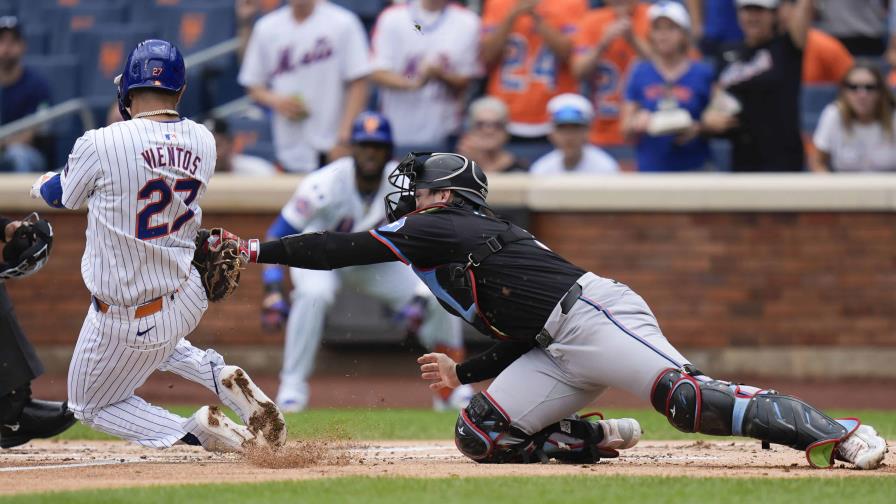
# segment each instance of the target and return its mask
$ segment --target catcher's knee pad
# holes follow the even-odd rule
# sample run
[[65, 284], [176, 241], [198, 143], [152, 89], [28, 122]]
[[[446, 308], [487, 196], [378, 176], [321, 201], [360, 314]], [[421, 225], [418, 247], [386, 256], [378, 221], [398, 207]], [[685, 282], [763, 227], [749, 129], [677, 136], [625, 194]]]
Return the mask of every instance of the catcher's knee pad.
[[814, 465], [821, 465], [813, 452], [817, 448], [823, 448], [825, 452], [832, 452], [837, 443], [846, 437], [853, 428], [853, 422], [846, 420], [834, 420], [812, 406], [792, 396], [780, 395], [775, 391], [711, 379], [689, 366], [682, 370], [668, 369], [662, 372], [655, 381], [651, 395], [651, 403], [657, 411], [665, 415], [671, 424], [683, 432], [696, 432], [713, 435], [733, 435], [749, 437], [806, 451], [810, 462]]
[[535, 444], [531, 437], [519, 429], [511, 426], [510, 421], [500, 409], [483, 393], [477, 393], [471, 400], [468, 406], [460, 411], [455, 430], [455, 442], [458, 449], [469, 458], [480, 463], [519, 463], [540, 461], [533, 454], [535, 450]]

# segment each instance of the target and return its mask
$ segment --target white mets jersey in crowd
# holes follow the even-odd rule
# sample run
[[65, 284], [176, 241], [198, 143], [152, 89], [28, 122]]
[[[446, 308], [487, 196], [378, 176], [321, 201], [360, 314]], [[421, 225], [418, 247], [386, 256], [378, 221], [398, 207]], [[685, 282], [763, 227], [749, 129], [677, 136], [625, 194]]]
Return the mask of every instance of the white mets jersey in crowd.
[[398, 164], [394, 161], [390, 161], [386, 164], [380, 186], [376, 193], [365, 198], [358, 191], [355, 178], [355, 163], [353, 157], [343, 157], [319, 170], [312, 172], [305, 177], [288, 203], [283, 207], [281, 214], [290, 226], [302, 232], [335, 231], [342, 232], [365, 231], [376, 227], [385, 221], [384, 195], [393, 189], [386, 179]]
[[344, 93], [346, 83], [370, 74], [369, 55], [366, 33], [358, 17], [351, 11], [325, 1], [318, 1], [311, 15], [302, 22], [296, 20], [289, 5], [280, 8], [262, 17], [254, 26], [244, 57], [238, 78], [240, 84], [247, 87], [263, 85], [279, 95], [299, 97], [308, 111], [308, 117], [298, 120], [291, 120], [274, 113], [272, 125], [273, 139], [278, 159], [288, 171], [310, 171], [318, 168], [318, 155], [330, 150], [336, 144], [340, 118], [344, 108]]
[[169, 122], [157, 122], [146, 119], [136, 119], [115, 123], [107, 127], [89, 131], [77, 140], [61, 177], [63, 191], [62, 204], [68, 209], [78, 209], [87, 201], [89, 209], [85, 251], [80, 265], [85, 285], [93, 295], [107, 304], [130, 307], [138, 305], [175, 291], [189, 278], [195, 245], [194, 240], [201, 223], [200, 200], [214, 171], [216, 159], [216, 147], [212, 133], [204, 126], [187, 119]]
[[[453, 73], [468, 77], [479, 74], [478, 52], [480, 21], [477, 15], [465, 7], [450, 4], [438, 12], [429, 12], [422, 9], [417, 0], [404, 5], [396, 5], [385, 10], [379, 17], [372, 35], [373, 70], [388, 70], [412, 79], [419, 75], [427, 65], [436, 65]], [[434, 79], [416, 91], [405, 91], [383, 88], [380, 92], [382, 111], [391, 123], [395, 143], [399, 145], [424, 145], [443, 142], [448, 135], [456, 132], [460, 124], [464, 96], [459, 96], [442, 83]]]

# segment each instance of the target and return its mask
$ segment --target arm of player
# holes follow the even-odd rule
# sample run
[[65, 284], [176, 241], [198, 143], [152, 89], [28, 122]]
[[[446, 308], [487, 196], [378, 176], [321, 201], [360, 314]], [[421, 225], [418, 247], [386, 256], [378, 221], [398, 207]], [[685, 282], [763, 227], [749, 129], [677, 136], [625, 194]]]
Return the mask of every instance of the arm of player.
[[398, 256], [387, 246], [375, 238], [367, 231], [353, 233], [321, 232], [287, 236], [275, 241], [271, 241], [260, 244], [259, 253], [255, 262], [267, 264], [279, 264], [298, 268], [320, 270], [330, 270], [350, 266], [390, 262], [399, 260]]
[[418, 358], [422, 379], [431, 381], [430, 388], [436, 390], [447, 387], [454, 388], [462, 384], [477, 383], [495, 377], [521, 356], [533, 348], [535, 343], [516, 341], [500, 341], [484, 352], [468, 359], [462, 363], [457, 363], [445, 354], [437, 353], [429, 353]]
[[39, 177], [33, 184], [30, 190], [31, 197], [35, 199], [41, 198], [50, 206], [54, 208], [64, 208], [61, 202], [63, 193], [61, 182], [61, 174], [54, 172], [47, 172]]

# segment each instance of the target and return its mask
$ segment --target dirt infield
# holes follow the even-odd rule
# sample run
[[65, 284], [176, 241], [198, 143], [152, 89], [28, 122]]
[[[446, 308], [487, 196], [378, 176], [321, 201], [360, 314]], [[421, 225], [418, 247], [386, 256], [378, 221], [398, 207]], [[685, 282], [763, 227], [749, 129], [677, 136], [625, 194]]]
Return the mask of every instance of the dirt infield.
[[[350, 476], [478, 477], [510, 475], [638, 475], [737, 477], [896, 477], [896, 453], [892, 446], [882, 468], [875, 471], [861, 471], [848, 468], [840, 464], [832, 470], [820, 470], [809, 468], [802, 453], [782, 447], [762, 450], [757, 442], [644, 441], [618, 459], [604, 461], [595, 465], [478, 465], [462, 457], [449, 441], [396, 441], [356, 443], [328, 443], [321, 452], [319, 443], [311, 446], [290, 442], [284, 456], [268, 465], [287, 467], [274, 469], [248, 462], [243, 456], [210, 454], [194, 447], [179, 446], [163, 451], [145, 449], [119, 441], [42, 441], [21, 448], [5, 451], [0, 456], [0, 478], [4, 481], [0, 494], [120, 487], [181, 484], [252, 482]], [[300, 453], [314, 451], [313, 461]]]

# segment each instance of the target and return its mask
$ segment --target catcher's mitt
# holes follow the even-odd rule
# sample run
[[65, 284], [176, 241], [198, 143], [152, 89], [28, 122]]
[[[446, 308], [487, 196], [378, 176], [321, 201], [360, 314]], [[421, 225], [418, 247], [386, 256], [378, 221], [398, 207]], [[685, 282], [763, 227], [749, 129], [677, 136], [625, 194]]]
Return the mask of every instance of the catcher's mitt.
[[0, 281], [12, 278], [23, 278], [35, 273], [43, 267], [48, 260], [53, 240], [53, 230], [48, 221], [40, 219], [37, 213], [33, 213], [21, 221], [21, 225], [17, 228], [12, 237], [3, 248], [3, 262], [0, 262]]
[[231, 295], [239, 285], [240, 273], [249, 261], [249, 253], [247, 244], [237, 236], [221, 228], [215, 228], [210, 230], [201, 229], [197, 235], [193, 264], [199, 273], [209, 301], [217, 302]]

